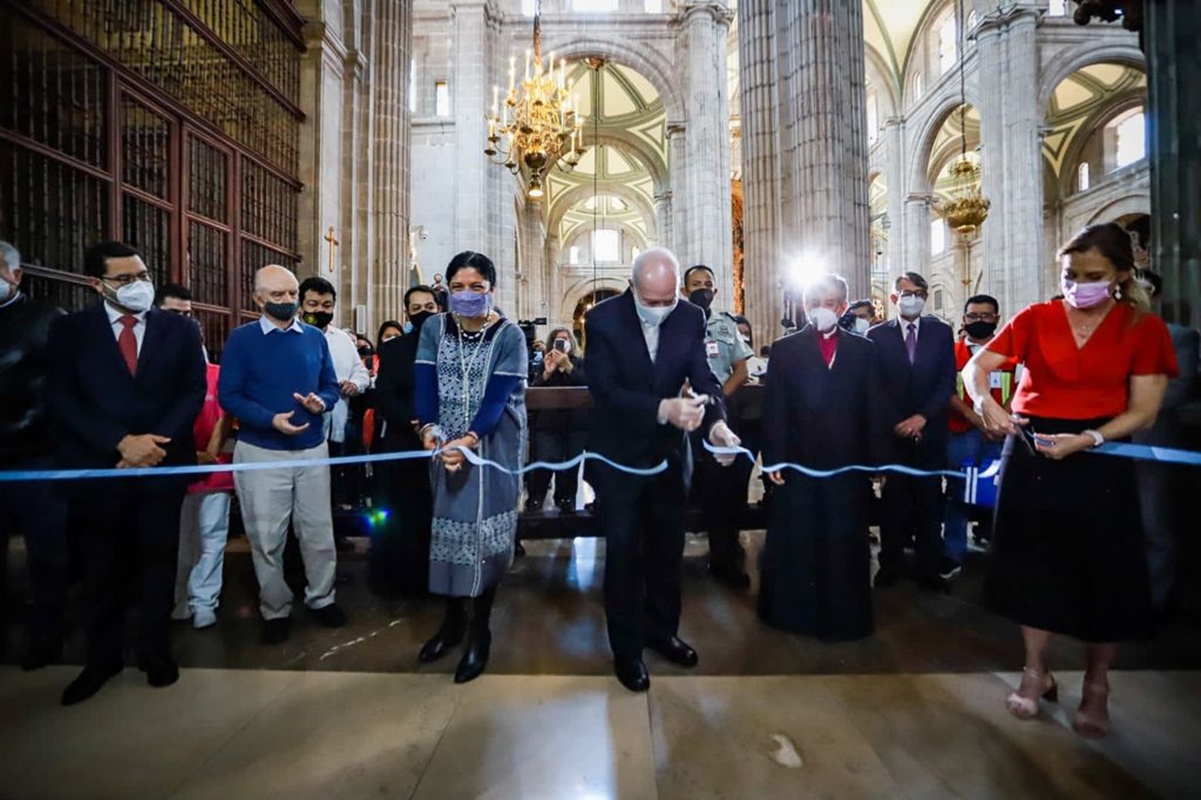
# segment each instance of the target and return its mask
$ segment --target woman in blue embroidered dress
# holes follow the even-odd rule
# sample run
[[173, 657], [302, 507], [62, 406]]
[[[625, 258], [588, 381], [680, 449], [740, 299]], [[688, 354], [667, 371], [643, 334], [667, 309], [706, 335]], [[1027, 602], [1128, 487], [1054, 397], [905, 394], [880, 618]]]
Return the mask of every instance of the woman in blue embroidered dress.
[[[459, 448], [467, 448], [511, 471], [522, 467], [526, 441], [525, 389], [528, 371], [525, 339], [518, 326], [494, 309], [496, 269], [487, 256], [469, 251], [454, 256], [447, 269], [449, 311], [427, 321], [421, 330], [417, 353], [415, 406], [426, 450], [442, 449], [431, 465], [434, 502], [429, 583], [430, 592], [447, 597], [445, 616], [439, 630], [421, 649], [419, 659], [426, 663], [440, 658], [467, 637], [467, 644], [455, 674], [456, 683], [465, 683], [484, 673], [491, 643], [489, 620], [497, 586], [512, 563], [521, 483], [518, 476], [497, 468], [473, 466]], [[467, 612], [467, 598], [471, 598], [471, 620]]]

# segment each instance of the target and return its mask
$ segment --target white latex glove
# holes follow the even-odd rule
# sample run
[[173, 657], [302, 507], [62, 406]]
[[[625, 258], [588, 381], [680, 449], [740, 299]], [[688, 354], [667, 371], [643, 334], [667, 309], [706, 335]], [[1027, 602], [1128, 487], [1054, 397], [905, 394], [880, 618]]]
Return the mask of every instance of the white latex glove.
[[680, 397], [661, 400], [658, 416], [660, 422], [670, 424], [677, 428], [687, 432], [695, 431], [704, 419], [704, 399]]
[[[741, 440], [728, 426], [724, 421], [719, 421], [710, 428], [709, 440], [712, 445], [719, 447], [735, 447], [741, 445]], [[714, 454], [714, 458], [721, 466], [726, 467], [731, 466], [739, 456], [735, 454]]]

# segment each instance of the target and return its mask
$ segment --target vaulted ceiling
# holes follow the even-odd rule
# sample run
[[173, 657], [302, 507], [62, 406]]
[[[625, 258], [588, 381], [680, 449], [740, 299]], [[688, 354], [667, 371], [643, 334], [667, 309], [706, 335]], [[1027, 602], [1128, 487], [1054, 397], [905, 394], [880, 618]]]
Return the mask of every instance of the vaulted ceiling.
[[928, 14], [940, 10], [947, 5], [947, 0], [863, 0], [864, 31], [866, 44], [875, 50], [886, 65], [892, 79], [899, 84], [902, 80], [908, 61], [909, 54], [917, 33]]

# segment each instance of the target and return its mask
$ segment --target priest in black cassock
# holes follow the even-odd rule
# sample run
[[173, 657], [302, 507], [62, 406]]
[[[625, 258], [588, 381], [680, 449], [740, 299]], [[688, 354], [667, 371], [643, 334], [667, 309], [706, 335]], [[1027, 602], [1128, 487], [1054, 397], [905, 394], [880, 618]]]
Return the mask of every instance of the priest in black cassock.
[[[810, 324], [773, 344], [762, 421], [764, 466], [790, 462], [820, 471], [854, 464], [875, 466], [881, 462], [880, 446], [888, 437], [886, 421], [878, 411], [880, 397], [874, 344], [863, 336], [841, 329], [836, 322], [848, 309], [847, 282], [835, 275], [823, 275], [804, 290], [804, 305]], [[868, 518], [872, 490], [870, 473], [852, 472], [829, 478], [813, 478], [789, 469], [769, 472], [768, 478], [777, 486], [771, 507], [761, 566], [760, 617], [772, 627], [829, 640], [850, 640], [873, 633]]]

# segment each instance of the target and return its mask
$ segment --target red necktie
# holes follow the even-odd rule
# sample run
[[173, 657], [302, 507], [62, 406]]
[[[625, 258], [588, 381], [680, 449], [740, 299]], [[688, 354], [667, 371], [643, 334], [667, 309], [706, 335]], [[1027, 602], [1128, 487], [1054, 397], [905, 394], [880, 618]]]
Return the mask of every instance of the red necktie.
[[138, 321], [136, 317], [127, 314], [121, 316], [119, 320], [124, 327], [118, 337], [118, 346], [131, 375], [136, 375], [138, 355], [137, 350], [137, 340], [133, 329]]

